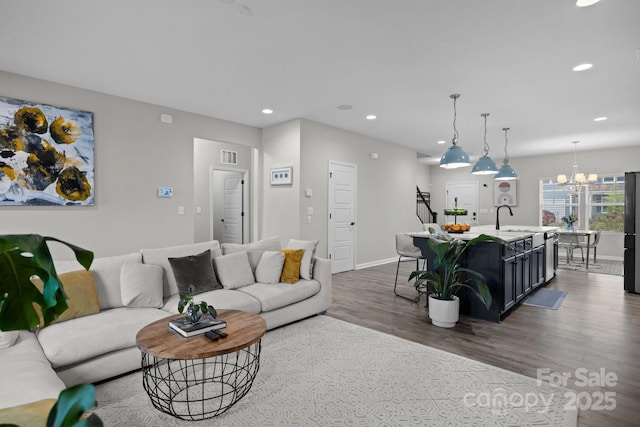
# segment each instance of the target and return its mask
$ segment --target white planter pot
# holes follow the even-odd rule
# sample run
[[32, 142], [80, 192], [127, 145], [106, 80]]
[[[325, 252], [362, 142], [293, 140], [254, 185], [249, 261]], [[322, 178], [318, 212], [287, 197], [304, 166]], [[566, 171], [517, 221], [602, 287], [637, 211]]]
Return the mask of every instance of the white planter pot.
[[459, 299], [457, 296], [453, 296], [453, 300], [440, 300], [429, 296], [428, 311], [429, 316], [433, 324], [440, 327], [449, 328], [454, 327], [459, 318]]

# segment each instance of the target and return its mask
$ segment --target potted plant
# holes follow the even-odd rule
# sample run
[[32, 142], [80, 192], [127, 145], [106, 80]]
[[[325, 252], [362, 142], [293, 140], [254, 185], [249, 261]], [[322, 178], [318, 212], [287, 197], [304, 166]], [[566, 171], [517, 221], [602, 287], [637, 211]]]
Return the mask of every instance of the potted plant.
[[[89, 268], [93, 260], [93, 252], [51, 237], [31, 234], [27, 235], [0, 235], [0, 331], [32, 330], [39, 325], [40, 319], [33, 306], [33, 302], [40, 305], [45, 327], [68, 308], [63, 287], [56, 273], [47, 242], [52, 241], [61, 243], [72, 249], [78, 262], [85, 268]], [[97, 415], [93, 414], [86, 418], [82, 418], [85, 412], [95, 406], [95, 393], [93, 385], [82, 384], [62, 391], [48, 416], [47, 426], [65, 427], [70, 426], [102, 426], [102, 422]], [[42, 294], [31, 281], [31, 276], [38, 276], [44, 285]]]
[[429, 300], [428, 304], [430, 317], [434, 325], [442, 327], [454, 327], [459, 317], [459, 299], [456, 293], [462, 288], [470, 289], [488, 309], [491, 305], [492, 299], [490, 292], [484, 281], [484, 276], [476, 271], [463, 267], [460, 262], [460, 258], [469, 247], [481, 242], [494, 242], [502, 240], [482, 233], [481, 235], [465, 242], [459, 239], [452, 239], [442, 235], [446, 240], [441, 240], [437, 238], [429, 238], [426, 243], [435, 255], [429, 270], [425, 271], [415, 271], [410, 274], [409, 281], [415, 279], [414, 286], [419, 290], [426, 288]]
[[209, 305], [205, 301], [197, 302], [194, 301], [193, 293], [195, 289], [193, 285], [189, 285], [187, 294], [180, 299], [178, 306], [179, 313], [184, 313], [185, 306], [187, 308], [185, 317], [192, 323], [198, 323], [203, 315], [209, 314], [215, 319], [217, 316], [217, 312], [213, 306]]

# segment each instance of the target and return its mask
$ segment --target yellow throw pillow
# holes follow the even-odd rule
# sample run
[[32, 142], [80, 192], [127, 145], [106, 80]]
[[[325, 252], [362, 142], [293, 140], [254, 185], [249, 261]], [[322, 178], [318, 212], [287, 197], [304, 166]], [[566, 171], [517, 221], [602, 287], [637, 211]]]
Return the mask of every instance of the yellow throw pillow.
[[304, 254], [304, 249], [284, 249], [278, 251], [281, 252], [285, 255], [285, 260], [280, 279], [281, 282], [294, 284], [298, 282], [300, 277], [300, 271], [301, 261]]
[[0, 425], [34, 426], [40, 426], [45, 427], [49, 413], [57, 400], [55, 399], [43, 399], [43, 400], [12, 407], [0, 409]]
[[[68, 298], [67, 301], [68, 308], [52, 323], [64, 321], [84, 316], [98, 313], [100, 309], [96, 285], [91, 271], [83, 270], [79, 270], [57, 275], [58, 276]], [[43, 288], [43, 282], [36, 277], [33, 281], [34, 285], [42, 292]], [[39, 305], [34, 303], [35, 308], [41, 321], [40, 325], [42, 326], [44, 322]]]

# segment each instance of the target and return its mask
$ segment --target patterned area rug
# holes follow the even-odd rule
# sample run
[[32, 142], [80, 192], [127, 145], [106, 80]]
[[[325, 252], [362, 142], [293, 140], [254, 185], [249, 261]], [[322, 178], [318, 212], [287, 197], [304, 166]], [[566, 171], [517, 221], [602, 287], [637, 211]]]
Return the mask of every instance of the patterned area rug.
[[97, 413], [107, 426], [180, 426], [184, 425], [241, 426], [289, 425], [296, 426], [504, 426], [568, 426], [577, 424], [577, 411], [565, 410], [568, 390], [544, 384], [538, 385], [534, 379], [422, 345], [325, 316], [317, 316], [273, 330], [264, 337], [260, 370], [250, 392], [227, 412], [217, 418], [199, 422], [180, 421], [153, 408], [142, 387], [141, 372], [136, 372], [96, 386]]
[[558, 261], [558, 269], [567, 269], [571, 270], [612, 275], [623, 276], [623, 261], [611, 260], [600, 260], [596, 263], [590, 262], [588, 271], [585, 264], [577, 256], [569, 265], [566, 261], [566, 258], [560, 257]]

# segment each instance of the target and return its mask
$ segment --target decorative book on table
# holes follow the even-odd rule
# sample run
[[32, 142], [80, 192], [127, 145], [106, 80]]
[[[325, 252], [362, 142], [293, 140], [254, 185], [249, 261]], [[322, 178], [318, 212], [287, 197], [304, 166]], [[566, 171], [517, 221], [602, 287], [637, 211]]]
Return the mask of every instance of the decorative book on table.
[[189, 337], [207, 332], [212, 330], [224, 328], [227, 326], [227, 322], [222, 319], [215, 319], [209, 315], [209, 316], [203, 318], [197, 323], [192, 323], [185, 317], [170, 320], [168, 323], [170, 328], [185, 337]]

